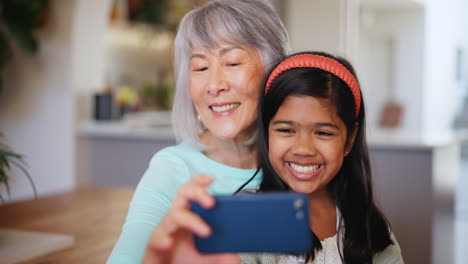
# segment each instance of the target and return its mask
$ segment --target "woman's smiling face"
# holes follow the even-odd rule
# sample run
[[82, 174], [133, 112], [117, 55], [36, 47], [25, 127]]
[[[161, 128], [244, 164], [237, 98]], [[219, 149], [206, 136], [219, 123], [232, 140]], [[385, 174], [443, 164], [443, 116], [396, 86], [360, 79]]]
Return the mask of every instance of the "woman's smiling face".
[[190, 78], [189, 87], [192, 100], [197, 112], [206, 128], [216, 137], [224, 139], [232, 139], [240, 136], [244, 136], [248, 137], [252, 130], [253, 125], [256, 118], [256, 112], [258, 104], [258, 97], [265, 72], [260, 56], [256, 50], [252, 48], [233, 45], [222, 45], [219, 49], [207, 50], [197, 47], [193, 47], [190, 63]]
[[325, 190], [326, 186], [335, 176], [341, 168], [346, 151], [351, 148], [346, 147], [347, 137], [346, 126], [337, 114], [329, 99], [319, 99], [309, 96], [293, 95], [286, 98], [271, 121], [268, 128], [269, 138], [269, 159], [274, 169], [284, 182], [295, 191], [308, 194]]

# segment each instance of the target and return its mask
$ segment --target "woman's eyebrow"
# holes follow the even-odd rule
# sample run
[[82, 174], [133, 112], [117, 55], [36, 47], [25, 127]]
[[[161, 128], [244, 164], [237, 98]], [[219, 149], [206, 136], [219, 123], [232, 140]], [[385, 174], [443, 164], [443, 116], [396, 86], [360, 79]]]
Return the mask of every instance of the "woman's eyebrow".
[[[221, 55], [226, 53], [232, 50], [238, 49], [243, 50], [245, 50], [242, 47], [238, 46], [231, 46], [227, 47], [220, 49], [219, 54]], [[194, 53], [190, 55], [190, 60], [194, 58], [199, 58], [204, 59], [207, 57], [203, 54], [198, 53]]]
[[206, 57], [205, 55], [197, 53], [193, 53], [190, 57], [190, 60], [194, 58], [198, 58], [205, 59]]
[[238, 46], [227, 46], [229, 47], [222, 48], [219, 52], [220, 55], [224, 54], [232, 50], [236, 49], [245, 50], [242, 47]]

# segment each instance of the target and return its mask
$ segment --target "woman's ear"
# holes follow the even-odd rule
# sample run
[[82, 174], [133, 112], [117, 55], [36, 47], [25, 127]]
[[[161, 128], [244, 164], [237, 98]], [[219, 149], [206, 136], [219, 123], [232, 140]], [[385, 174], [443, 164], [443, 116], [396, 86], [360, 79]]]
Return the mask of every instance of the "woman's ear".
[[347, 140], [347, 142], [345, 148], [345, 156], [347, 156], [351, 150], [354, 144], [357, 134], [359, 127], [359, 123], [356, 122], [352, 131]]

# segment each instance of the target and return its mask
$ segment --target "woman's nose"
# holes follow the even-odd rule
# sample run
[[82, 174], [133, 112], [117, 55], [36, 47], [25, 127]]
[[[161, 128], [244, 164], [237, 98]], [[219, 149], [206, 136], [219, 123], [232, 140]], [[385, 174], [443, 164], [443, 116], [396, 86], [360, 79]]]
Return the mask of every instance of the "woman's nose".
[[228, 91], [229, 87], [225, 77], [222, 71], [217, 69], [214, 69], [211, 73], [209, 79], [207, 90], [208, 90], [208, 94], [215, 96], [217, 96], [224, 92]]

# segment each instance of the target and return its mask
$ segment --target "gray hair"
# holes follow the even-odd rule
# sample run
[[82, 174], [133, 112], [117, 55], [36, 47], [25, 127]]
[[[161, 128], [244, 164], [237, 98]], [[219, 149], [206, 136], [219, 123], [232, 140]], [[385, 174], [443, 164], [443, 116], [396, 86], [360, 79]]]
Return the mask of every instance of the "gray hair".
[[197, 120], [197, 115], [189, 91], [189, 66], [192, 47], [196, 46], [207, 49], [219, 48], [221, 43], [230, 43], [254, 48], [259, 54], [265, 69], [265, 73], [269, 71], [271, 66], [282, 57], [289, 53], [289, 45], [288, 36], [284, 26], [276, 13], [267, 2], [260, 0], [214, 0], [201, 7], [192, 10], [186, 14], [180, 22], [174, 44], [174, 70], [176, 81], [176, 88], [172, 116], [172, 122], [177, 141], [185, 141], [197, 148], [202, 149], [206, 147], [199, 141], [199, 135], [204, 128], [201, 122]]

